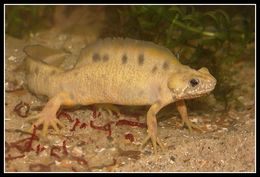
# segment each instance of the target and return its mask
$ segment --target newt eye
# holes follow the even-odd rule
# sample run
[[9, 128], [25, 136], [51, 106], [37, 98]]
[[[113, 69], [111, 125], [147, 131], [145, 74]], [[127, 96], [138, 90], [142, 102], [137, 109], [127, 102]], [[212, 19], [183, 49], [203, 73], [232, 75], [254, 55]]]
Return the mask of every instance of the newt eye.
[[199, 80], [198, 79], [194, 79], [194, 78], [190, 80], [190, 84], [193, 88], [194, 87], [198, 84], [199, 84]]

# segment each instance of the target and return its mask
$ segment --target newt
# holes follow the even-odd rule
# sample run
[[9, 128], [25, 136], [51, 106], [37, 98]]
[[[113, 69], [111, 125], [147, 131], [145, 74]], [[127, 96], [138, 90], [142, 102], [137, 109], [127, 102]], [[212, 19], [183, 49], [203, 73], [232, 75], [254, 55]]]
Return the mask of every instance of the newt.
[[157, 134], [157, 123], [156, 114], [165, 106], [176, 101], [177, 109], [181, 116], [183, 123], [191, 130], [199, 127], [188, 119], [187, 109], [184, 100], [199, 97], [210, 92], [215, 88], [216, 80], [204, 66], [198, 70], [193, 69], [186, 65], [181, 64], [172, 52], [168, 49], [151, 42], [137, 40], [126, 38], [105, 38], [88, 45], [81, 51], [78, 61], [72, 69], [65, 70], [47, 63], [42, 60], [37, 60], [37, 56], [33, 56], [32, 51], [33, 46], [26, 46], [23, 51], [27, 54], [26, 63], [27, 72], [26, 76], [29, 90], [38, 95], [43, 95], [48, 96], [49, 100], [41, 112], [35, 116], [39, 119], [32, 124], [36, 126], [43, 124], [43, 128], [42, 133], [47, 135], [49, 126], [59, 131], [58, 125], [63, 127], [63, 124], [57, 119], [56, 114], [61, 106], [88, 105], [99, 103], [105, 103], [123, 105], [151, 105], [147, 113], [147, 130], [148, 134], [143, 143], [144, 144], [151, 139], [155, 152], [157, 152], [157, 144], [163, 148], [163, 144]]

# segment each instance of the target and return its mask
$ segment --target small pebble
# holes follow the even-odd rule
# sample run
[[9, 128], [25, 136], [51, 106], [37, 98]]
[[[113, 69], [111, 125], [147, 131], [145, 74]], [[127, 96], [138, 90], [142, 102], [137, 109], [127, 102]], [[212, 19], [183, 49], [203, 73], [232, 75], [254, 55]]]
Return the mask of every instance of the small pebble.
[[13, 56], [11, 56], [7, 59], [10, 61], [15, 61], [17, 57]]

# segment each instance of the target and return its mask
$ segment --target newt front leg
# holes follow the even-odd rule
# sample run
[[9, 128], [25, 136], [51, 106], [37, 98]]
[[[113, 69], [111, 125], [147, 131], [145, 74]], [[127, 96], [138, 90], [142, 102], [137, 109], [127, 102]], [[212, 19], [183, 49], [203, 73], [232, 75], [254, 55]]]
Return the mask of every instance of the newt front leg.
[[182, 120], [182, 125], [184, 125], [185, 124], [188, 128], [191, 133], [192, 133], [193, 129], [192, 131], [193, 127], [195, 129], [199, 129], [197, 130], [203, 131], [200, 127], [194, 124], [189, 120], [187, 112], [187, 108], [185, 104], [184, 100], [180, 100], [176, 102], [177, 108], [177, 109], [179, 112], [181, 116]]
[[156, 155], [157, 153], [157, 143], [164, 151], [164, 147], [160, 139], [158, 138], [157, 133], [157, 124], [156, 115], [159, 111], [164, 105], [162, 103], [158, 102], [157, 102], [151, 106], [147, 114], [147, 122], [148, 130], [147, 128], [148, 135], [144, 140], [141, 146], [142, 148], [150, 138], [152, 142], [154, 149]]

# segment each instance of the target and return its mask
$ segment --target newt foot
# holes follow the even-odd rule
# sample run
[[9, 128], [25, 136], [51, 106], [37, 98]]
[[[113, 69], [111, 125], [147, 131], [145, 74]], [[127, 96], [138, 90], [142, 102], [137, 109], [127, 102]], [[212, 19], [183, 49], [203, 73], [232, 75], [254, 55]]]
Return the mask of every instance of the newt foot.
[[120, 115], [120, 111], [118, 107], [112, 104], [96, 104], [95, 106], [98, 108], [102, 109], [108, 112], [109, 116], [113, 116], [114, 115], [113, 112], [117, 114], [118, 115]]
[[147, 135], [147, 136], [143, 141], [140, 147], [140, 150], [142, 150], [144, 146], [148, 141], [150, 139], [151, 139], [153, 146], [155, 154], [157, 155], [157, 143], [164, 152], [165, 150], [165, 148], [163, 144], [159, 138], [153, 137], [149, 135]]
[[190, 133], [193, 133], [193, 129], [199, 130], [200, 132], [204, 132], [204, 130], [200, 127], [189, 120], [189, 119], [182, 120], [182, 124], [181, 122], [182, 126], [186, 125], [188, 128]]
[[46, 136], [48, 132], [48, 128], [51, 127], [57, 132], [59, 132], [59, 130], [58, 125], [62, 127], [63, 128], [65, 127], [63, 123], [59, 120], [56, 117], [56, 116], [48, 114], [42, 112], [34, 116], [29, 118], [29, 120], [36, 119], [38, 118], [39, 119], [35, 122], [34, 122], [32, 126], [29, 130], [29, 132], [32, 132], [35, 126], [36, 127], [37, 127], [42, 124], [43, 125], [43, 129], [41, 130], [41, 134], [44, 136]]

